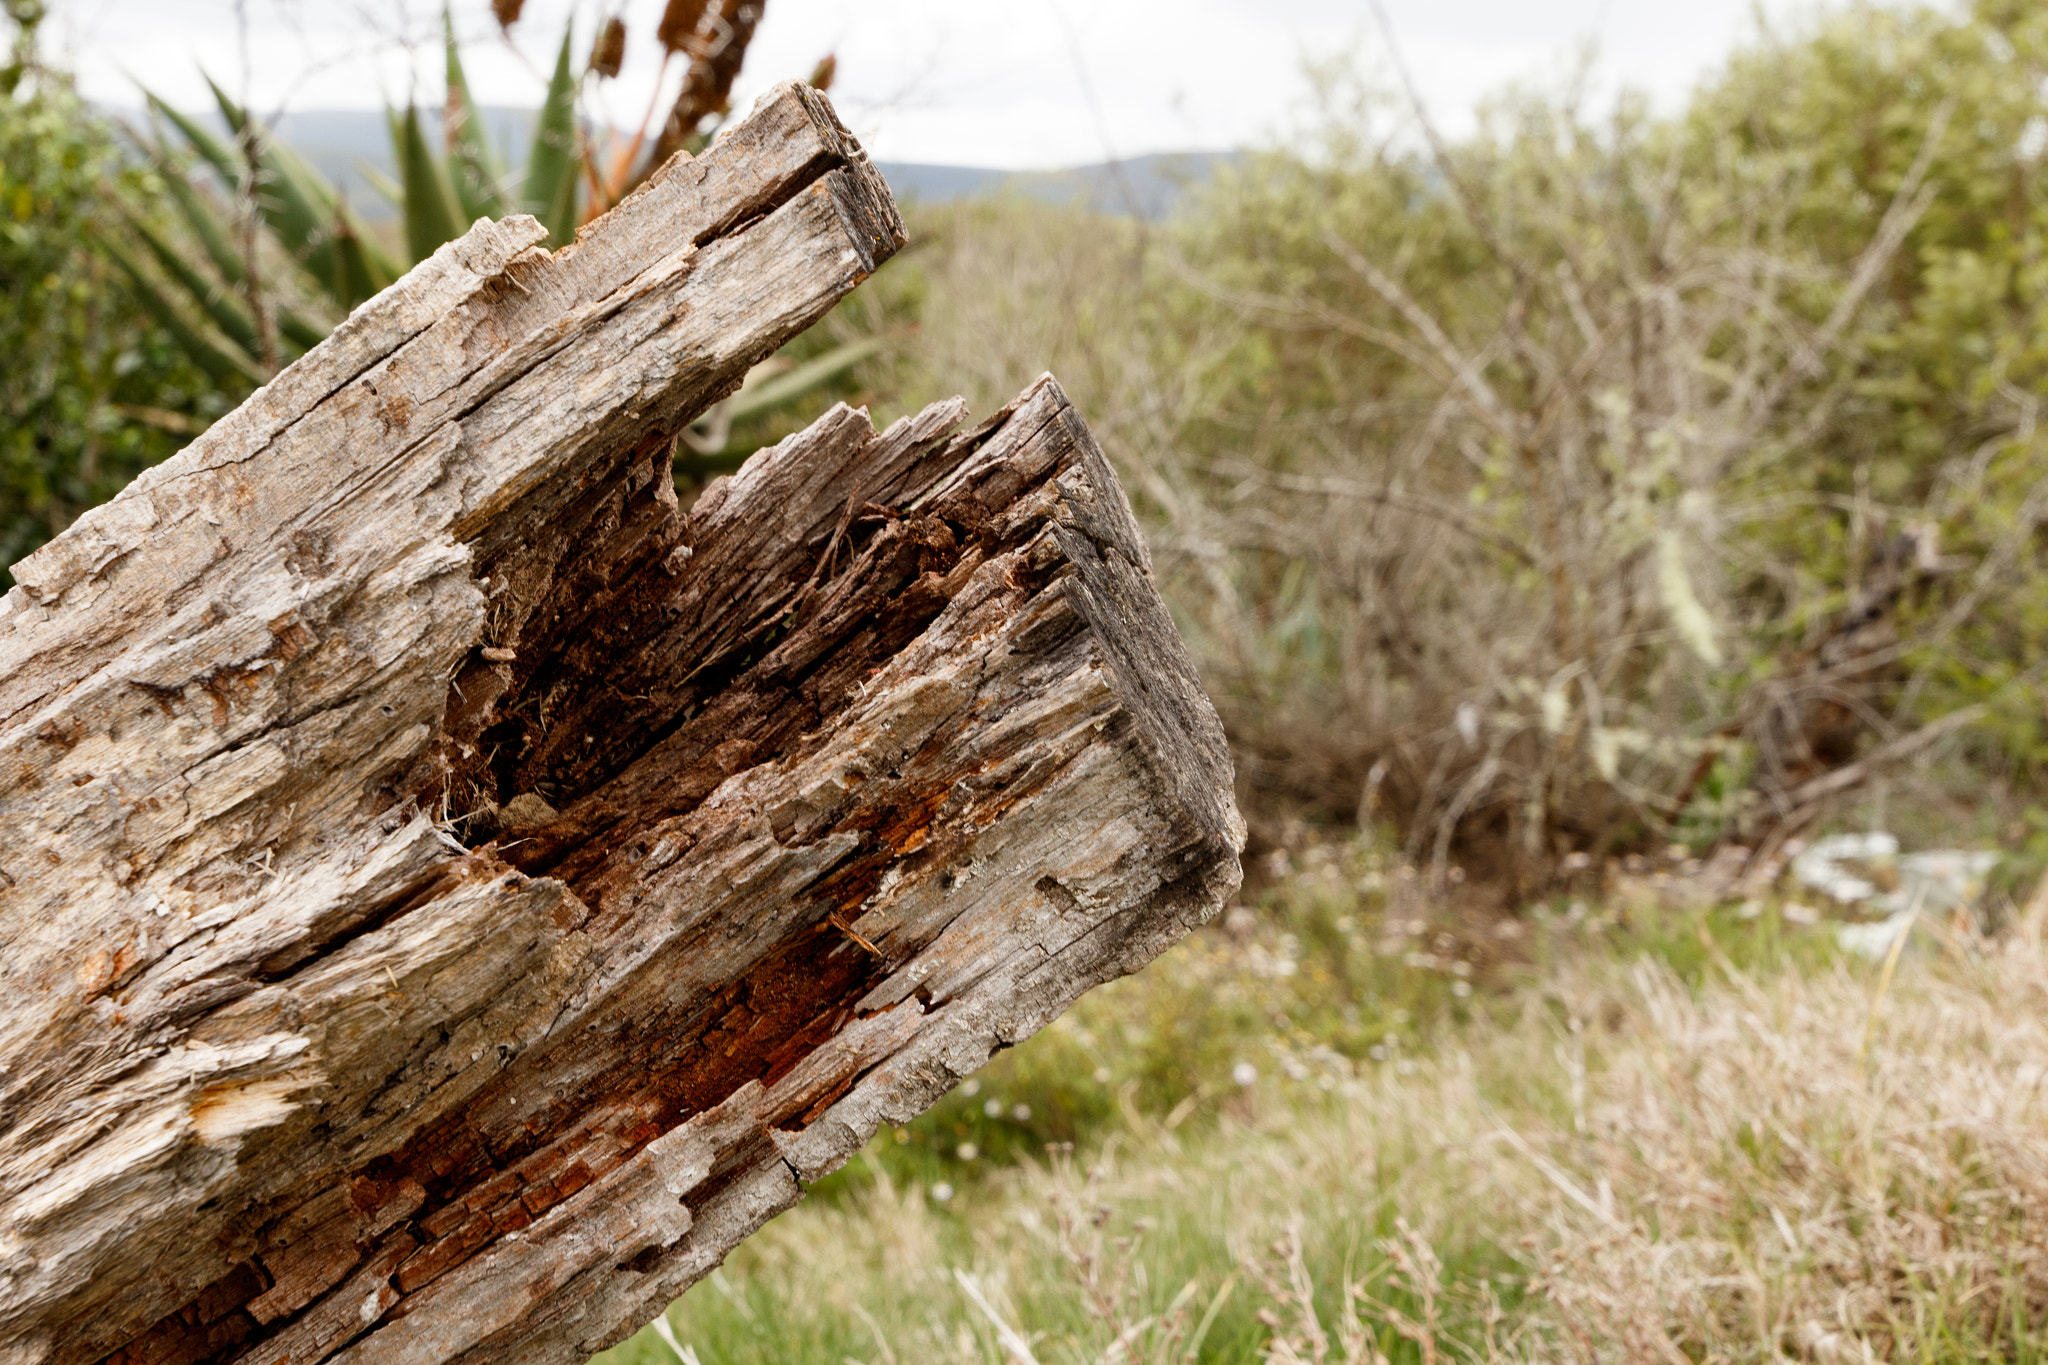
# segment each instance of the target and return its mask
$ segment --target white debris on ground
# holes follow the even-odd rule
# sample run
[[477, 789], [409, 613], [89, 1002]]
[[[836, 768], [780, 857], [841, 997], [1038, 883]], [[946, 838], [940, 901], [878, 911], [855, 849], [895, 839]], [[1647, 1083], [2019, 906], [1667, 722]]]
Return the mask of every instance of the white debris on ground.
[[1938, 915], [1969, 907], [1983, 891], [1985, 879], [2000, 857], [1988, 850], [1940, 849], [1901, 855], [1897, 838], [1888, 832], [1827, 836], [1800, 850], [1791, 861], [1792, 876], [1802, 886], [1846, 907], [1881, 916], [1873, 921], [1841, 924], [1836, 931], [1843, 950], [1876, 959], [1889, 954], [1922, 914]]
[[1897, 861], [1899, 844], [1895, 836], [1882, 832], [1830, 836], [1819, 840], [1799, 852], [1792, 861], [1793, 875], [1803, 886], [1844, 904], [1870, 902], [1881, 894], [1878, 885], [1865, 874]]
[[1842, 924], [1837, 927], [1837, 941], [1844, 951], [1875, 960], [1886, 958], [1903, 936], [1909, 933], [1918, 916], [1918, 909], [1908, 908], [1879, 921]]

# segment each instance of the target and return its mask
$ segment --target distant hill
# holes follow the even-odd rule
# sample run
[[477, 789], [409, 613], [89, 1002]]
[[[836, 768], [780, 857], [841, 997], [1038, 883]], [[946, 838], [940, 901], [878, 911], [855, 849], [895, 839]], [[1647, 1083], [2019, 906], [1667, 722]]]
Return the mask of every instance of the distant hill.
[[[1009, 193], [1046, 203], [1084, 206], [1100, 213], [1158, 219], [1168, 216], [1186, 188], [1204, 182], [1240, 154], [1225, 152], [1158, 153], [1063, 170], [1018, 172], [987, 168], [886, 161], [877, 165], [901, 202], [932, 205]], [[276, 125], [278, 134], [341, 189], [352, 206], [369, 221], [393, 217], [395, 212], [364, 170], [365, 164], [387, 178], [396, 175], [384, 113], [373, 111], [310, 110], [285, 114]], [[532, 136], [534, 110], [488, 105], [480, 111], [493, 144], [514, 168], [522, 164]], [[439, 109], [426, 110], [429, 139], [437, 143], [441, 137]]]
[[881, 161], [878, 166], [899, 200], [908, 203], [936, 204], [1011, 193], [1044, 202], [1085, 207], [1100, 213], [1158, 219], [1168, 216], [1188, 188], [1202, 184], [1243, 154], [1228, 152], [1158, 153], [1056, 171], [1013, 172], [984, 168]]

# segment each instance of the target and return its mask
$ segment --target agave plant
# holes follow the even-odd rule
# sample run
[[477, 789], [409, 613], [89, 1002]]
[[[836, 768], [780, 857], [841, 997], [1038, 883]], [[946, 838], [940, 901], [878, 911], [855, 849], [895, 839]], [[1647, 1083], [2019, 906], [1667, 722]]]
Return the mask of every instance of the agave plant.
[[512, 212], [527, 212], [541, 221], [557, 246], [572, 240], [578, 222], [576, 192], [582, 161], [575, 123], [575, 104], [579, 79], [571, 60], [571, 30], [565, 29], [523, 173], [515, 184], [493, 147], [468, 85], [452, 25], [444, 10], [447, 100], [444, 115], [445, 152], [437, 153], [425, 137], [417, 107], [410, 104], [402, 117], [392, 116], [393, 157], [402, 174], [394, 199], [403, 214], [408, 250], [416, 262], [462, 232], [479, 217], [498, 218]]
[[[602, 213], [677, 149], [699, 150], [721, 119], [763, 0], [670, 0], [659, 34], [664, 69], [678, 55], [690, 64], [676, 107], [652, 138], [648, 119], [621, 150], [593, 151], [576, 126], [576, 98], [585, 76], [615, 77], [627, 42], [623, 21], [614, 16], [600, 28], [582, 72], [572, 64], [571, 29], [563, 34], [523, 172], [514, 176], [492, 144], [467, 80], [452, 22], [444, 9], [447, 96], [438, 148], [416, 104], [388, 115], [396, 177], [371, 176], [401, 213], [401, 231], [388, 243], [367, 226], [328, 179], [209, 80], [228, 138], [150, 94], [152, 128], [136, 138], [159, 173], [190, 242], [171, 241], [139, 213], [128, 213], [125, 238], [102, 237], [100, 248], [135, 281], [141, 300], [197, 363], [230, 390], [258, 383], [323, 338], [337, 320], [480, 218], [524, 211], [538, 218], [558, 246], [572, 239], [579, 221], [578, 184], [589, 191], [583, 213]], [[758, 365], [745, 386], [684, 433], [679, 473], [697, 478], [734, 467], [752, 446], [732, 441], [732, 429], [789, 404], [834, 380], [883, 348], [879, 338], [860, 338], [796, 365], [778, 357]], [[508, 38], [521, 6], [509, 2], [492, 6]], [[834, 63], [828, 57], [811, 76], [812, 85], [829, 85]], [[236, 202], [254, 184], [253, 217]]]
[[[571, 33], [565, 30], [523, 175], [511, 177], [493, 148], [468, 86], [452, 24], [446, 24], [447, 101], [441, 149], [431, 146], [416, 104], [389, 118], [398, 179], [388, 190], [402, 216], [402, 235], [397, 243], [381, 242], [328, 179], [286, 144], [251, 122], [250, 114], [209, 79], [228, 139], [149, 94], [153, 128], [137, 138], [167, 189], [196, 251], [153, 230], [137, 214], [128, 215], [129, 240], [101, 239], [101, 248], [136, 283], [142, 301], [202, 367], [224, 382], [257, 382], [325, 336], [333, 321], [396, 280], [403, 271], [461, 233], [476, 219], [526, 211], [539, 219], [559, 245], [573, 237], [577, 219], [576, 190], [581, 167], [574, 117], [577, 77], [571, 62]], [[242, 219], [228, 196], [248, 193], [264, 247], [242, 238]]]

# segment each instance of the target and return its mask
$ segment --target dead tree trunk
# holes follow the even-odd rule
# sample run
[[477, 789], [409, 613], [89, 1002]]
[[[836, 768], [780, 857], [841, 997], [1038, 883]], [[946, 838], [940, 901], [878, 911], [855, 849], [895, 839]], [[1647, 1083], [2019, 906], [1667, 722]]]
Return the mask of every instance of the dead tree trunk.
[[679, 160], [558, 255], [531, 218], [478, 225], [372, 303], [203, 438], [16, 567], [0, 637], [0, 1362], [573, 1362], [629, 1332], [876, 1131], [915, 1115], [994, 1050], [1038, 1029], [1089, 986], [1140, 965], [1215, 910], [1236, 885], [1240, 832], [1221, 732], [1156, 592], [1129, 507], [1083, 424], [1049, 377], [969, 433], [956, 400], [877, 432], [842, 406], [679, 510], [670, 477], [671, 436], [874, 269], [903, 239], [887, 190], [818, 96], [784, 86], [697, 161]]

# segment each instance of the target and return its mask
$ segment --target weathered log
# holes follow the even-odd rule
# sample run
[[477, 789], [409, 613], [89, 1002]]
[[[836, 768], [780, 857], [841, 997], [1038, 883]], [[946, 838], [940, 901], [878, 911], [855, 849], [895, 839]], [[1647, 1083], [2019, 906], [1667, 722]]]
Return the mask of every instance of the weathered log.
[[903, 239], [887, 190], [818, 95], [784, 86], [696, 161], [680, 159], [555, 256], [530, 218], [480, 224], [390, 289], [192, 446], [16, 567], [0, 636], [0, 1362], [571, 1362], [631, 1331], [885, 1124], [910, 1119], [991, 1053], [1036, 1031], [1091, 985], [1135, 968], [1209, 915], [1236, 886], [1241, 838], [1221, 731], [1157, 594], [1129, 506], [1085, 427], [1049, 376], [971, 432], [955, 399], [882, 431], [842, 406], [679, 508], [669, 471], [673, 434], [872, 271]]

